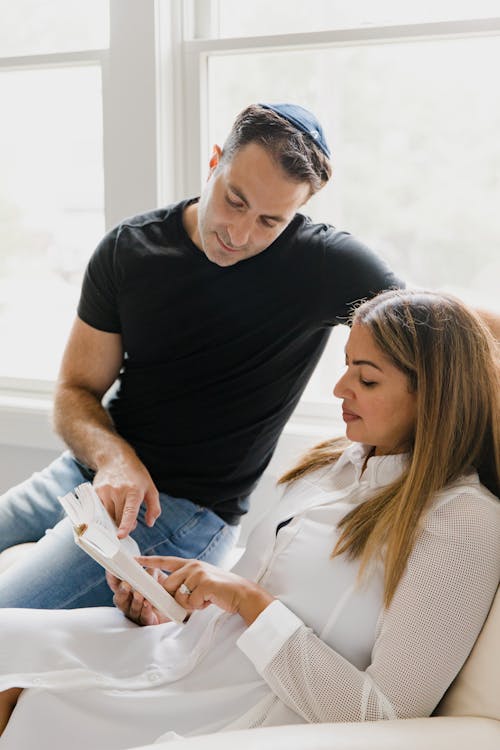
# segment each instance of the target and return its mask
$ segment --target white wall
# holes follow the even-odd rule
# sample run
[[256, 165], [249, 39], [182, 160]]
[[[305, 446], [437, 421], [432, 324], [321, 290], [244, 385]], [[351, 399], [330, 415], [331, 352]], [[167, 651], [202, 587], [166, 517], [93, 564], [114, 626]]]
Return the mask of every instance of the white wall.
[[5, 445], [0, 445], [0, 493], [4, 492], [11, 487], [27, 478], [34, 472], [43, 468], [58, 455], [58, 451], [53, 449], [46, 449]]
[[57, 456], [64, 445], [54, 433], [51, 426], [51, 397], [49, 393], [35, 397], [22, 392], [0, 392], [0, 494], [29, 476], [35, 471], [41, 469]]

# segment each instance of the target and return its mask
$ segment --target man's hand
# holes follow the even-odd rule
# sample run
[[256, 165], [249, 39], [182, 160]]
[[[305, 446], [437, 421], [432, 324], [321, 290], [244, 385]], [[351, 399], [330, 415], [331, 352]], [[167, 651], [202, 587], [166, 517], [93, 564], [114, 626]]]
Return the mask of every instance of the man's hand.
[[153, 526], [161, 511], [158, 491], [149, 473], [138, 457], [133, 454], [127, 457], [117, 456], [100, 466], [95, 475], [93, 484], [96, 491], [104, 505], [119, 527], [118, 538], [124, 538], [135, 529], [140, 506], [144, 501], [146, 508], [145, 520], [148, 526]]

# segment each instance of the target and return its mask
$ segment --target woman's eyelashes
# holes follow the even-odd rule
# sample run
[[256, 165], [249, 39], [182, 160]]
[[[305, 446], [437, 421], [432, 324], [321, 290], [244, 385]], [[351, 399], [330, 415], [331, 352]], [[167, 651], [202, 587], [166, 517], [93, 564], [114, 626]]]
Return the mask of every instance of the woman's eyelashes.
[[[359, 378], [359, 382], [364, 386], [369, 388], [371, 387], [376, 386], [378, 381], [374, 381], [363, 378], [360, 374]], [[345, 369], [349, 368], [349, 363], [347, 358], [346, 356], [345, 365]]]

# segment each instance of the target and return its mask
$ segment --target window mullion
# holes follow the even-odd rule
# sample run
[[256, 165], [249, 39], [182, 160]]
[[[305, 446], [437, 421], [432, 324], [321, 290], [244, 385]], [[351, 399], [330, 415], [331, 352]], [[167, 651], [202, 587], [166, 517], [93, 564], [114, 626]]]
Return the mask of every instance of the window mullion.
[[155, 0], [145, 0], [139, 4], [134, 0], [110, 0], [110, 48], [109, 57], [103, 69], [103, 117], [106, 227], [110, 228], [124, 217], [156, 206], [158, 201], [157, 182], [156, 60], [155, 45]]
[[197, 184], [197, 174], [194, 181], [189, 179], [190, 170], [189, 165], [193, 155], [192, 134], [190, 130], [193, 108], [191, 101], [193, 97], [193, 83], [186, 76], [186, 67], [184, 59], [184, 40], [191, 21], [186, 4], [183, 0], [170, 0], [169, 4], [161, 0], [156, 0], [157, 81], [156, 87], [157, 105], [158, 197], [162, 204], [179, 200], [189, 193], [188, 184]]
[[205, 39], [218, 38], [220, 35], [220, 4], [219, 0], [193, 0], [192, 7], [193, 14], [192, 27], [192, 36], [196, 39]]

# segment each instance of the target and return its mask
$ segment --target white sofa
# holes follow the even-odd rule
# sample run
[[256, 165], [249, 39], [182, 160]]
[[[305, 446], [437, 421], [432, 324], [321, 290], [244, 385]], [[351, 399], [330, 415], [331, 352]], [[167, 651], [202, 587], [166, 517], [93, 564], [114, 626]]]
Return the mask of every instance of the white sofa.
[[486, 719], [473, 723], [464, 718], [444, 718], [416, 719], [386, 722], [304, 725], [296, 725], [255, 729], [201, 736], [194, 738], [145, 746], [133, 750], [328, 750], [498, 750], [500, 737], [498, 722], [489, 723]]
[[[184, 750], [291, 750], [500, 750], [500, 588], [491, 607], [489, 615], [472, 651], [456, 679], [449, 689], [432, 717], [428, 718], [359, 723], [310, 724], [263, 728], [222, 733], [145, 746], [132, 750], [169, 750], [174, 747]], [[20, 550], [12, 549], [0, 554], [0, 571], [14, 560]]]

